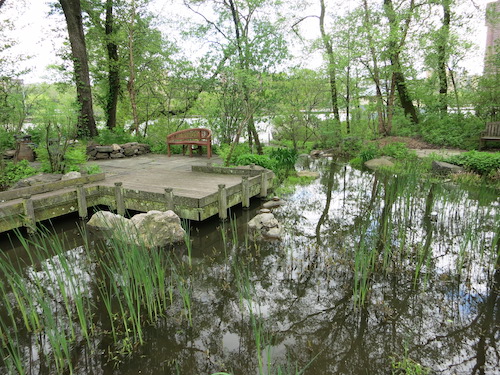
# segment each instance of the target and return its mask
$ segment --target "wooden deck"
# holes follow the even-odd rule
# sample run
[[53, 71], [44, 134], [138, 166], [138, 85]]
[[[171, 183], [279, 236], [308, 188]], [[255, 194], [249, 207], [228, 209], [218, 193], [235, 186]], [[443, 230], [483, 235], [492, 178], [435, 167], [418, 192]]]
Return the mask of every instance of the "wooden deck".
[[258, 167], [222, 168], [215, 165], [221, 161], [213, 158], [208, 164], [206, 158], [158, 155], [149, 154], [133, 158], [103, 160], [90, 163], [100, 165], [103, 174], [87, 176], [74, 180], [62, 181], [20, 189], [0, 193], [0, 232], [20, 227], [34, 228], [37, 222], [76, 212], [83, 218], [87, 217], [89, 207], [104, 205], [122, 215], [128, 210], [142, 211], [173, 209], [181, 218], [197, 221], [201, 221], [218, 214], [221, 219], [227, 219], [227, 209], [239, 204], [248, 207], [250, 203], [250, 198], [256, 196], [266, 196], [274, 176], [272, 172]]

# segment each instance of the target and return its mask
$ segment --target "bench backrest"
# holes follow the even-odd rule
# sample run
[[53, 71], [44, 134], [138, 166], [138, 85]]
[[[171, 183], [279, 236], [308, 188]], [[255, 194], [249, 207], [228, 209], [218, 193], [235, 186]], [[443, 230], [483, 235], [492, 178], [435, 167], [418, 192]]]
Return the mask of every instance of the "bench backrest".
[[192, 129], [186, 129], [182, 130], [172, 133], [167, 136], [167, 141], [182, 140], [204, 140], [211, 141], [211, 130], [203, 128], [194, 128]]
[[499, 136], [500, 138], [500, 121], [496, 121], [498, 122], [490, 122], [486, 124], [486, 128], [484, 132], [484, 135], [489, 136]]

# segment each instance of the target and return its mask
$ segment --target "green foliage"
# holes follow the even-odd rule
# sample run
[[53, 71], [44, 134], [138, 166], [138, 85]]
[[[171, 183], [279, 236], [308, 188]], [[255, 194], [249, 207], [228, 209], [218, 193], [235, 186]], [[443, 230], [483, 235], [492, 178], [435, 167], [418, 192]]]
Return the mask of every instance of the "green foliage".
[[92, 165], [86, 165], [80, 168], [82, 172], [87, 174], [89, 175], [102, 173], [102, 171], [100, 165], [94, 164], [90, 164]]
[[393, 372], [392, 370], [392, 375], [426, 375], [430, 374], [430, 369], [423, 366], [410, 358], [406, 354], [403, 359], [397, 360], [395, 357], [391, 358]]
[[271, 148], [269, 151], [269, 158], [276, 164], [276, 168], [286, 170], [290, 170], [294, 169], [295, 163], [297, 162], [298, 154], [297, 150], [290, 148]]
[[432, 114], [427, 116], [422, 122], [421, 129], [421, 135], [425, 141], [433, 144], [468, 149], [472, 149], [477, 148], [481, 131], [484, 130], [485, 124], [483, 120], [474, 116], [468, 116], [456, 114], [449, 114], [448, 116], [442, 117], [439, 115]]
[[85, 163], [87, 159], [85, 145], [79, 144], [70, 144], [63, 141], [61, 142], [56, 142], [47, 144], [45, 143], [41, 144], [36, 150], [37, 160], [41, 162], [41, 171], [49, 173], [66, 173], [72, 171], [80, 171], [81, 165]]
[[138, 141], [138, 137], [134, 136], [130, 132], [126, 132], [123, 128], [116, 128], [111, 130], [109, 129], [103, 129], [99, 131], [99, 135], [95, 139], [95, 141], [102, 145], [121, 144], [136, 141]]
[[265, 155], [252, 154], [248, 153], [249, 154], [242, 154], [238, 156], [235, 160], [234, 165], [248, 165], [253, 164], [258, 165], [271, 170], [275, 169], [277, 165], [275, 161], [271, 160], [269, 156]]
[[246, 154], [250, 154], [250, 149], [247, 143], [241, 143], [236, 145], [235, 146], [233, 152], [230, 159], [228, 160], [231, 147], [232, 146], [228, 144], [224, 144], [219, 147], [217, 151], [218, 155], [224, 160], [224, 165], [236, 165], [236, 161], [240, 155]]
[[7, 130], [2, 127], [0, 127], [0, 152], [1, 152], [8, 149], [14, 149], [15, 147], [15, 142], [14, 133]]
[[359, 153], [359, 157], [360, 157], [363, 163], [370, 160], [380, 156], [380, 152], [379, 148], [376, 144], [372, 143], [366, 143], [362, 148]]
[[415, 156], [415, 153], [410, 151], [406, 145], [407, 144], [405, 144], [401, 142], [395, 142], [388, 144], [381, 149], [380, 151], [382, 155], [393, 157], [396, 159], [405, 159], [410, 157]]
[[358, 137], [354, 137], [350, 136], [352, 137], [347, 137], [343, 139], [340, 145], [340, 150], [342, 154], [349, 155], [351, 156], [359, 153], [363, 146], [363, 139]]
[[462, 166], [467, 170], [485, 176], [496, 173], [499, 168], [500, 170], [500, 153], [492, 153], [473, 151], [468, 152], [464, 153], [451, 157], [447, 160], [448, 162]]
[[8, 187], [12, 185], [21, 179], [29, 177], [37, 173], [37, 170], [31, 166], [27, 160], [22, 160], [18, 162], [12, 162], [10, 161], [4, 164], [6, 165], [0, 171], [0, 190], [4, 190]]

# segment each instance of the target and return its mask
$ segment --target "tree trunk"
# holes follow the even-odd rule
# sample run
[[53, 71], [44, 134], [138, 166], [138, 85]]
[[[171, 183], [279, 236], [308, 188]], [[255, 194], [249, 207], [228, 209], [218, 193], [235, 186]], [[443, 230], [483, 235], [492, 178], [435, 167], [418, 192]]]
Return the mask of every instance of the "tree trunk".
[[129, 80], [127, 84], [127, 87], [129, 94], [132, 111], [133, 119], [133, 129], [136, 135], [140, 134], [139, 133], [139, 123], [137, 111], [136, 91], [135, 82], [135, 64], [133, 50], [134, 52], [134, 27], [136, 14], [135, 1], [132, 1], [131, 7], [132, 7], [130, 18], [130, 21], [128, 33], [129, 60]]
[[74, 76], [77, 92], [77, 100], [80, 106], [80, 111], [78, 119], [78, 132], [79, 136], [88, 136], [93, 137], [97, 135], [97, 130], [93, 112], [92, 98], [89, 73], [87, 53], [82, 21], [81, 8], [79, 0], [59, 0], [65, 16], [72, 53], [74, 68]]
[[326, 9], [325, 7], [324, 0], [320, 0], [321, 9], [320, 18], [320, 30], [325, 50], [327, 55], [328, 61], [328, 72], [330, 87], [331, 100], [332, 104], [332, 108], [335, 120], [340, 121], [339, 109], [338, 104], [338, 94], [336, 84], [336, 78], [335, 61], [332, 44], [329, 35], [325, 32], [324, 21]]
[[363, 0], [364, 14], [364, 27], [368, 29], [366, 30], [371, 54], [372, 58], [373, 67], [372, 74], [372, 78], [375, 84], [376, 92], [376, 104], [378, 120], [378, 126], [379, 132], [385, 133], [385, 117], [383, 108], [384, 104], [380, 78], [380, 70], [378, 66], [378, 61], [375, 48], [373, 39], [369, 29], [368, 28], [371, 23], [369, 17], [369, 11], [367, 0]]
[[[238, 12], [236, 3], [232, 0], [228, 0], [228, 3], [231, 13], [235, 30], [236, 45], [238, 53], [240, 69], [250, 75], [250, 72], [246, 44], [244, 47], [244, 43], [247, 43], [247, 29], [242, 26]], [[255, 126], [253, 114], [253, 107], [250, 96], [250, 90], [246, 82], [243, 82], [242, 86], [244, 93], [244, 97], [245, 103], [249, 112], [248, 122], [249, 140], [252, 136], [256, 146], [258, 154], [263, 154], [263, 150]]]
[[439, 105], [442, 115], [446, 115], [448, 110], [448, 97], [447, 99], [448, 91], [447, 70], [448, 50], [448, 46], [450, 27], [451, 15], [450, 4], [451, 0], [442, 0], [443, 16], [443, 21], [437, 40], [438, 71], [439, 85]]
[[[400, 26], [396, 16], [392, 0], [384, 0], [384, 7], [386, 16], [389, 22], [390, 34], [388, 46], [391, 63], [394, 75], [394, 78], [400, 102], [406, 116], [409, 116], [411, 121], [416, 125], [418, 122], [418, 116], [410, 95], [408, 91], [400, 60], [400, 52], [405, 42], [414, 7], [414, 1], [412, 0], [410, 7], [411, 12], [406, 16], [404, 25]], [[401, 31], [401, 37], [399, 34]]]
[[118, 55], [118, 48], [114, 40], [114, 29], [113, 0], [106, 0], [106, 7], [105, 31], [106, 39], [106, 45], [108, 56], [108, 94], [106, 106], [106, 111], [107, 121], [106, 126], [108, 129], [112, 129], [116, 127], [117, 106], [120, 88], [119, 66]]

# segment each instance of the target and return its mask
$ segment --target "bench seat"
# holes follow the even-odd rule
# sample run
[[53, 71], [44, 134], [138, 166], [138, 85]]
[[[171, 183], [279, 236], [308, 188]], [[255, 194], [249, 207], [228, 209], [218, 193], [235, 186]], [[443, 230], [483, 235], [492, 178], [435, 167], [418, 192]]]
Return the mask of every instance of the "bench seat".
[[486, 141], [500, 141], [500, 121], [495, 121], [497, 122], [490, 122], [486, 124], [486, 126], [485, 130], [481, 133], [479, 150], [480, 148], [481, 150], [484, 146]]
[[211, 141], [211, 130], [203, 128], [195, 128], [191, 129], [186, 129], [182, 130], [172, 133], [167, 136], [167, 146], [168, 156], [171, 157], [171, 152], [170, 145], [183, 145], [183, 155], [185, 155], [186, 148], [189, 148], [190, 157], [192, 157], [193, 146], [196, 146], [200, 155], [201, 155], [203, 146], [207, 146], [207, 157], [211, 158], [212, 154]]

